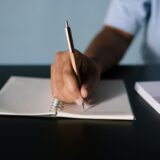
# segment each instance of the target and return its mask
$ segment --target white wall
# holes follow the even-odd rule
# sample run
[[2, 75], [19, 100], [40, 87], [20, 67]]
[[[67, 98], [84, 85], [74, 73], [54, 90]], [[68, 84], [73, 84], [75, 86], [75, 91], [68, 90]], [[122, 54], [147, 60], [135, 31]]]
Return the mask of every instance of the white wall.
[[[68, 19], [72, 27], [73, 36], [75, 43], [75, 47], [83, 52], [91, 39], [97, 31], [101, 28], [103, 24], [103, 20], [106, 13], [106, 10], [109, 4], [109, 0], [54, 0], [0, 0], [0, 64], [51, 64], [54, 58], [54, 53], [59, 50], [63, 50], [67, 49], [67, 45], [64, 30], [64, 20]], [[142, 37], [141, 34], [135, 41], [133, 46], [129, 50], [129, 52], [122, 62], [124, 64], [134, 64], [141, 63], [139, 52], [139, 48]]]

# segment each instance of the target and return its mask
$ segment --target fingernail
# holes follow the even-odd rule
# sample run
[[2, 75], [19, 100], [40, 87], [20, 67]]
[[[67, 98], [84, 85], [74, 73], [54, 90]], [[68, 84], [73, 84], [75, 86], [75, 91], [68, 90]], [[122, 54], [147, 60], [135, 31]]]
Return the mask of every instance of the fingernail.
[[82, 105], [83, 101], [81, 98], [77, 98], [76, 100], [75, 98], [75, 103], [80, 106]]
[[88, 96], [88, 89], [87, 85], [83, 85], [81, 91], [81, 93], [84, 99], [85, 98]]
[[82, 90], [82, 94], [81, 92], [83, 98], [85, 98], [89, 95], [88, 94], [87, 90]]

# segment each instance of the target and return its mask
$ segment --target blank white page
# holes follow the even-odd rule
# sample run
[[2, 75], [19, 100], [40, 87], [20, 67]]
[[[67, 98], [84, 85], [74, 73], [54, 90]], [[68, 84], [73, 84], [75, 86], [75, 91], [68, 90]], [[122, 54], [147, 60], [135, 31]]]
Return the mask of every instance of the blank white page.
[[13, 115], [45, 115], [52, 114], [48, 111], [50, 110], [51, 102], [52, 98], [50, 88], [50, 80], [42, 78], [35, 78], [17, 77], [11, 77], [0, 91], [0, 114]]
[[143, 82], [139, 82], [135, 83], [137, 84], [141, 87], [153, 97], [160, 97], [160, 81], [147, 81]]
[[95, 101], [94, 105], [90, 106], [88, 109], [84, 110], [83, 111], [82, 107], [75, 105], [68, 105], [64, 106], [64, 109], [58, 113], [58, 116], [63, 117], [71, 117], [75, 118], [75, 117], [79, 118], [98, 119], [113, 119], [126, 120], [130, 120], [134, 119], [134, 115], [133, 115], [132, 111], [127, 94], [127, 92], [123, 81], [121, 80], [102, 80], [97, 87], [97, 89], [95, 90], [93, 95], [91, 96]]

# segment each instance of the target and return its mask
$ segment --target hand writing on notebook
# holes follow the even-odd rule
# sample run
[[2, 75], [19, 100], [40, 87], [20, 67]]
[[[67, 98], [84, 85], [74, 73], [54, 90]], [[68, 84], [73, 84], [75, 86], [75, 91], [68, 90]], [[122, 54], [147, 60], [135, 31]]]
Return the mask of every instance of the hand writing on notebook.
[[51, 67], [51, 79], [52, 91], [53, 97], [67, 103], [77, 103], [78, 105], [85, 101], [89, 103], [88, 97], [90, 94], [94, 89], [100, 78], [100, 72], [96, 63], [84, 55], [79, 52], [80, 51], [75, 50], [76, 57], [78, 60], [77, 66], [79, 71], [81, 82], [81, 86], [78, 85], [78, 80], [76, 75], [71, 64], [71, 60], [68, 51], [58, 52], [56, 55], [55, 62]]
[[80, 105], [84, 99], [86, 99], [94, 89], [99, 79], [101, 74], [117, 64], [118, 62], [123, 56], [131, 41], [133, 37], [129, 34], [123, 31], [110, 26], [105, 26], [95, 37], [87, 48], [84, 54], [79, 53], [81, 52], [75, 51], [78, 63], [78, 69], [80, 73], [81, 82], [81, 86], [78, 86], [78, 80], [76, 75], [72, 67], [71, 61], [69, 56], [69, 52], [60, 52], [56, 54], [55, 63], [52, 65], [51, 76], [52, 89], [53, 97], [63, 101], [71, 103], [74, 102], [78, 103]]

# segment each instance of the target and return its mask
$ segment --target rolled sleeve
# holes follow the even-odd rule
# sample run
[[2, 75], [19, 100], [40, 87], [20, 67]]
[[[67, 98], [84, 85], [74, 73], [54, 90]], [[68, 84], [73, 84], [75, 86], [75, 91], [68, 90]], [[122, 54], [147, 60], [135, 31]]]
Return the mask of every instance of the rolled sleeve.
[[149, 0], [112, 0], [109, 9], [105, 18], [104, 23], [105, 25], [109, 25], [117, 28], [129, 33], [133, 35], [137, 33], [137, 32], [141, 27], [144, 23], [146, 19], [148, 12], [146, 5], [149, 4]]

